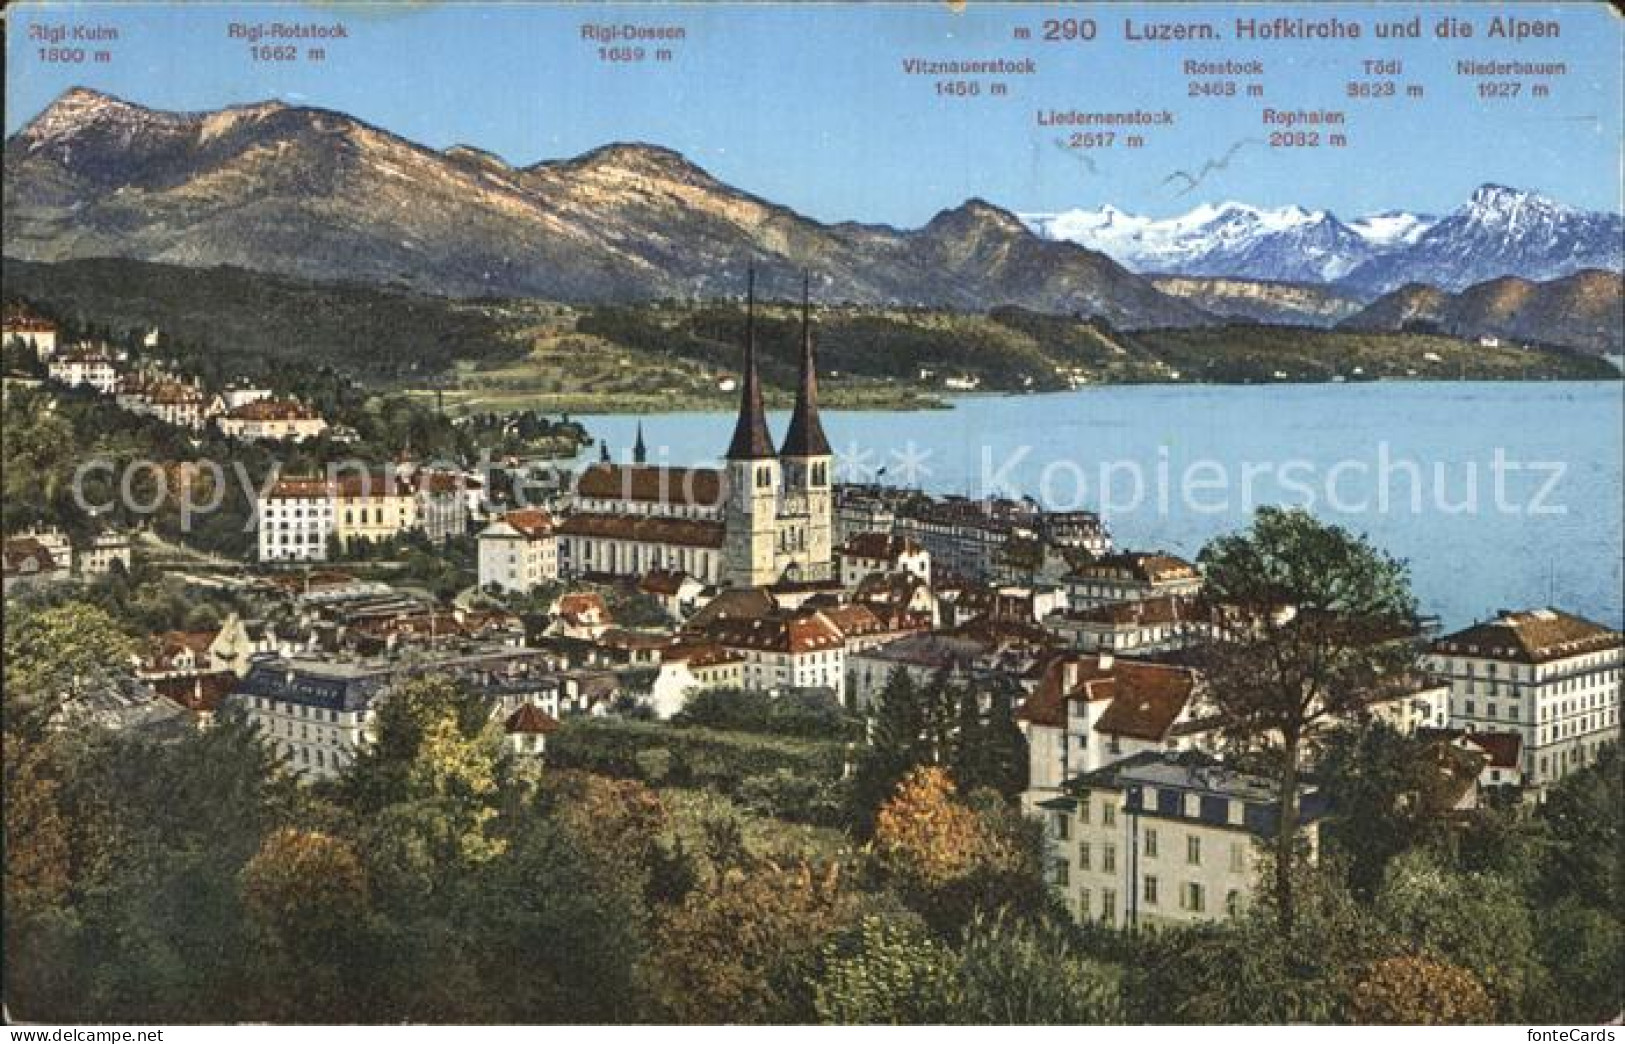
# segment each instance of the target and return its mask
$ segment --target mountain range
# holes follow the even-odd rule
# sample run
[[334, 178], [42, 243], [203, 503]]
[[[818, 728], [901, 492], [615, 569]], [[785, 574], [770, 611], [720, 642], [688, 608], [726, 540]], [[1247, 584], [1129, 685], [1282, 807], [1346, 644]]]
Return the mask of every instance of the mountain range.
[[911, 230], [861, 223], [825, 224], [722, 183], [674, 151], [641, 144], [612, 144], [571, 159], [517, 167], [472, 146], [432, 150], [338, 112], [269, 102], [200, 113], [160, 112], [75, 87], [5, 142], [5, 254], [36, 261], [113, 257], [203, 266], [226, 264], [303, 278], [360, 280], [455, 296], [509, 296], [592, 302], [738, 296], [747, 264], [758, 266], [769, 292], [789, 293], [807, 268], [827, 298], [862, 304], [929, 306], [981, 311], [1004, 304], [1101, 318], [1125, 328], [1202, 324], [1212, 318], [1094, 250], [1037, 237], [1011, 212], [974, 198]]
[[1581, 211], [1531, 193], [1487, 184], [1443, 217], [1396, 211], [1344, 221], [1328, 211], [1229, 203], [1203, 206], [1174, 219], [1149, 219], [1108, 207], [1022, 217], [978, 198], [944, 210], [916, 230], [854, 222], [824, 223], [725, 183], [673, 150], [634, 142], [607, 145], [573, 158], [519, 166], [471, 145], [429, 148], [339, 112], [268, 102], [195, 113], [160, 112], [85, 88], [71, 88], [5, 142], [5, 256], [38, 263], [109, 257], [196, 267], [228, 266], [306, 280], [355, 282], [460, 298], [532, 297], [587, 304], [738, 298], [747, 264], [757, 266], [768, 296], [791, 296], [805, 268], [826, 303], [986, 312], [1005, 306], [1106, 321], [1125, 330], [1200, 326], [1229, 321], [1387, 329], [1418, 320], [1469, 338], [1482, 333], [1617, 353], [1619, 282], [1624, 233], [1619, 216]]
[[1625, 289], [1620, 273], [1591, 269], [1543, 282], [1509, 276], [1483, 282], [1453, 293], [1426, 284], [1412, 283], [1384, 295], [1337, 325], [1341, 329], [1379, 331], [1417, 331], [1472, 338], [1484, 337], [1581, 349], [1604, 354], [1619, 353], [1625, 338], [1625, 315], [1620, 306]]
[[1263, 208], [1241, 203], [1204, 204], [1182, 215], [1161, 220], [1128, 213], [1109, 205], [1050, 214], [1023, 214], [1030, 227], [1047, 238], [1073, 242], [1105, 253], [1137, 272], [1330, 284], [1345, 292], [1368, 299], [1414, 282], [1454, 291], [1508, 275], [1543, 282], [1587, 269], [1625, 269], [1625, 223], [1619, 215], [1576, 209], [1533, 192], [1485, 183], [1464, 204], [1442, 217], [1396, 210], [1344, 221], [1331, 212], [1295, 206]]

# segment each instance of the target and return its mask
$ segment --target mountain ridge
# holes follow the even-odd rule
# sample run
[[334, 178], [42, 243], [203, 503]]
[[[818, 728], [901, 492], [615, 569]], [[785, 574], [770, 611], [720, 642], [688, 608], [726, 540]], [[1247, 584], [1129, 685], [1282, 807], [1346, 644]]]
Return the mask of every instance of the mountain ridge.
[[152, 110], [97, 91], [75, 87], [6, 141], [6, 255], [42, 262], [104, 256], [190, 265], [229, 264], [303, 278], [353, 279], [457, 296], [528, 296], [591, 302], [737, 296], [747, 263], [759, 267], [768, 286], [810, 270], [817, 287], [855, 302], [982, 310], [1006, 304], [1101, 318], [1124, 327], [1191, 325], [1213, 321], [1198, 308], [1167, 295], [1097, 251], [1039, 239], [1010, 211], [977, 198], [943, 210], [917, 230], [854, 222], [826, 224], [721, 181], [673, 149], [618, 141], [576, 156], [516, 166], [471, 144], [436, 150], [335, 110], [270, 102], [186, 114]]
[[1625, 351], [1625, 317], [1618, 305], [1625, 291], [1620, 273], [1597, 269], [1588, 269], [1551, 280], [1535, 281], [1509, 275], [1478, 283], [1454, 293], [1424, 283], [1410, 283], [1387, 293], [1336, 326], [1340, 329], [1375, 331], [1413, 331], [1436, 332], [1463, 338], [1494, 338], [1579, 349], [1593, 353], [1618, 355]]
[[1100, 250], [1139, 273], [1322, 283], [1371, 299], [1411, 282], [1425, 282], [1454, 292], [1504, 274], [1545, 281], [1590, 268], [1618, 271], [1625, 267], [1625, 224], [1619, 215], [1575, 208], [1535, 192], [1486, 181], [1460, 207], [1439, 216], [1394, 209], [1345, 221], [1332, 212], [1291, 205], [1267, 209], [1240, 202], [1206, 203], [1175, 217], [1154, 219], [1105, 206], [1022, 216], [1038, 233]]

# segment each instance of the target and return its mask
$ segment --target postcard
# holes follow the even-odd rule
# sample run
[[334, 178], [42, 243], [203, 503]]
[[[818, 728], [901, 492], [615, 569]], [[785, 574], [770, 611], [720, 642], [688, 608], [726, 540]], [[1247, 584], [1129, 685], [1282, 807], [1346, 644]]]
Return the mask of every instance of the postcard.
[[1275, 1027], [1523, 1025], [1528, 1040], [1612, 1041], [1625, 1011], [1621, 676], [1625, 666], [1625, 21], [1606, 3], [151, 2], [24, 0], [6, 8], [3, 434], [4, 1011], [12, 1040], [189, 1040], [299, 1026], [321, 1038], [624, 1032], [604, 1027], [1086, 1026], [1112, 1040], [1158, 1025]]

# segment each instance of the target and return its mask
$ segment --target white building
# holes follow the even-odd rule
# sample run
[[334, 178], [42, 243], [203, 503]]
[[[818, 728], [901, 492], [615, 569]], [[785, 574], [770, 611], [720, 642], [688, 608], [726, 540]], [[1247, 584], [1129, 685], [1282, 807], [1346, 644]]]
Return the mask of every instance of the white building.
[[557, 542], [551, 517], [541, 509], [524, 509], [508, 512], [486, 527], [478, 536], [478, 582], [481, 590], [494, 586], [504, 592], [526, 593], [540, 585], [557, 579], [559, 575]]
[[744, 679], [746, 656], [739, 652], [706, 642], [686, 642], [660, 650], [659, 666], [647, 696], [644, 701], [659, 719], [668, 719], [680, 711], [693, 693], [712, 689], [741, 689], [745, 687]]
[[354, 758], [360, 747], [371, 742], [375, 699], [390, 677], [388, 671], [333, 664], [269, 662], [254, 664], [231, 697], [291, 771], [307, 779], [329, 779], [340, 773]]
[[1426, 668], [1451, 686], [1451, 727], [1471, 733], [1511, 732], [1522, 737], [1522, 776], [1526, 785], [1540, 790], [1594, 760], [1601, 746], [1620, 741], [1621, 672], [1624, 665], [1622, 633], [1570, 614], [1550, 608], [1519, 612], [1503, 611], [1498, 617], [1436, 640], [1426, 658]]
[[[219, 429], [225, 436], [249, 440], [303, 440], [317, 437], [328, 429], [326, 420], [309, 407], [295, 400], [280, 400], [261, 397], [243, 400], [243, 395], [258, 393], [239, 389], [227, 392], [227, 411], [215, 421]], [[232, 399], [242, 400], [231, 406]]]
[[539, 759], [545, 755], [546, 737], [561, 728], [558, 720], [534, 703], [525, 702], [505, 717], [503, 725], [505, 742], [509, 750], [519, 757]]
[[[1133, 926], [1170, 925], [1233, 917], [1246, 908], [1259, 885], [1259, 850], [1274, 836], [1280, 814], [1276, 788], [1270, 781], [1230, 771], [1205, 754], [1147, 751], [1067, 781], [1061, 795], [1041, 802], [1050, 857], [1050, 874], [1076, 920]], [[1326, 805], [1312, 785], [1300, 795], [1299, 818], [1311, 860], [1319, 853], [1319, 824]]]
[[256, 499], [259, 559], [263, 562], [321, 562], [327, 559], [329, 542], [334, 533], [335, 502], [331, 484], [320, 478], [278, 479], [270, 489]]
[[1192, 597], [1200, 593], [1202, 582], [1199, 571], [1190, 563], [1169, 554], [1130, 552], [1126, 551], [1095, 559], [1079, 566], [1063, 579], [1069, 595], [1068, 605], [1075, 610], [1120, 602], [1144, 600], [1160, 596]]
[[1140, 754], [1192, 750], [1211, 751], [1217, 747], [1216, 721], [1206, 711], [1200, 698], [1200, 677], [1187, 667], [1119, 659], [1107, 652], [1094, 655], [1067, 654], [1053, 658], [1042, 671], [1033, 690], [1016, 715], [1028, 734], [1030, 767], [1025, 803], [1030, 807], [1059, 791], [1065, 781]]
[[574, 513], [556, 527], [560, 574], [568, 576], [602, 575], [639, 576], [658, 570], [672, 570], [688, 573], [707, 585], [719, 583], [724, 575], [725, 524], [706, 520], [623, 514]]
[[864, 579], [872, 574], [905, 573], [913, 575], [929, 586], [931, 579], [931, 560], [929, 552], [911, 537], [883, 532], [870, 532], [853, 535], [838, 551], [841, 585], [848, 590], [856, 588]]
[[102, 575], [110, 571], [116, 563], [128, 571], [132, 565], [132, 544], [127, 534], [110, 531], [100, 532], [86, 545], [77, 549], [74, 554], [74, 566], [81, 577], [92, 577]]
[[775, 610], [763, 616], [712, 620], [703, 633], [708, 641], [744, 656], [742, 684], [745, 688], [768, 691], [796, 688], [823, 688], [831, 691], [838, 700], [843, 699], [846, 687], [845, 668], [845, 637], [836, 625], [819, 611]]
[[1041, 621], [1046, 628], [1067, 639], [1073, 647], [1085, 651], [1101, 651], [1125, 653], [1180, 649], [1213, 634], [1213, 613], [1199, 600], [1175, 595], [1162, 595], [1143, 600], [1119, 602], [1051, 613]]
[[19, 308], [14, 309], [8, 308], [0, 327], [0, 343], [10, 344], [14, 337], [34, 350], [38, 360], [47, 361], [56, 354], [58, 331], [56, 324], [50, 320]]
[[88, 387], [103, 395], [112, 395], [117, 385], [119, 377], [114, 361], [110, 356], [97, 352], [85, 350], [72, 350], [48, 360], [47, 371], [49, 378], [69, 387]]

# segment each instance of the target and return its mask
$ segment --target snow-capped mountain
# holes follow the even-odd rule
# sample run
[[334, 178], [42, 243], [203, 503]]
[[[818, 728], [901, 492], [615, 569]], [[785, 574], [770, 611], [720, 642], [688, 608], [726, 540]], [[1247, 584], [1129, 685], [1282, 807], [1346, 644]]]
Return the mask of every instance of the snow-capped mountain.
[[1071, 241], [1105, 253], [1131, 269], [1149, 274], [1173, 274], [1335, 284], [1368, 298], [1413, 281], [1453, 290], [1506, 275], [1546, 281], [1589, 268], [1618, 271], [1625, 267], [1625, 232], [1620, 215], [1576, 209], [1529, 191], [1484, 184], [1462, 206], [1441, 218], [1400, 210], [1362, 216], [1345, 222], [1330, 212], [1295, 206], [1262, 208], [1241, 203], [1204, 204], [1183, 215], [1158, 219], [1127, 213], [1112, 206], [1022, 216], [1040, 236]]
[[1127, 213], [1109, 205], [1096, 209], [1076, 209], [1057, 214], [1022, 215], [1037, 232], [1049, 238], [1065, 239], [1105, 253], [1134, 270], [1153, 274], [1171, 273], [1300, 282], [1331, 282], [1343, 277], [1378, 253], [1423, 232], [1432, 219], [1404, 212], [1376, 215], [1346, 224], [1329, 212], [1294, 206], [1263, 208], [1235, 202], [1202, 205], [1182, 215], [1160, 220]]
[[1412, 282], [1427, 283], [1453, 291], [1504, 276], [1515, 276], [1536, 281], [1553, 280], [1588, 268], [1618, 271], [1625, 267], [1625, 222], [1620, 215], [1577, 209], [1532, 192], [1488, 184], [1477, 189], [1466, 204], [1437, 221], [1406, 245], [1379, 254], [1355, 269], [1342, 281], [1345, 286], [1365, 294], [1383, 293]]

